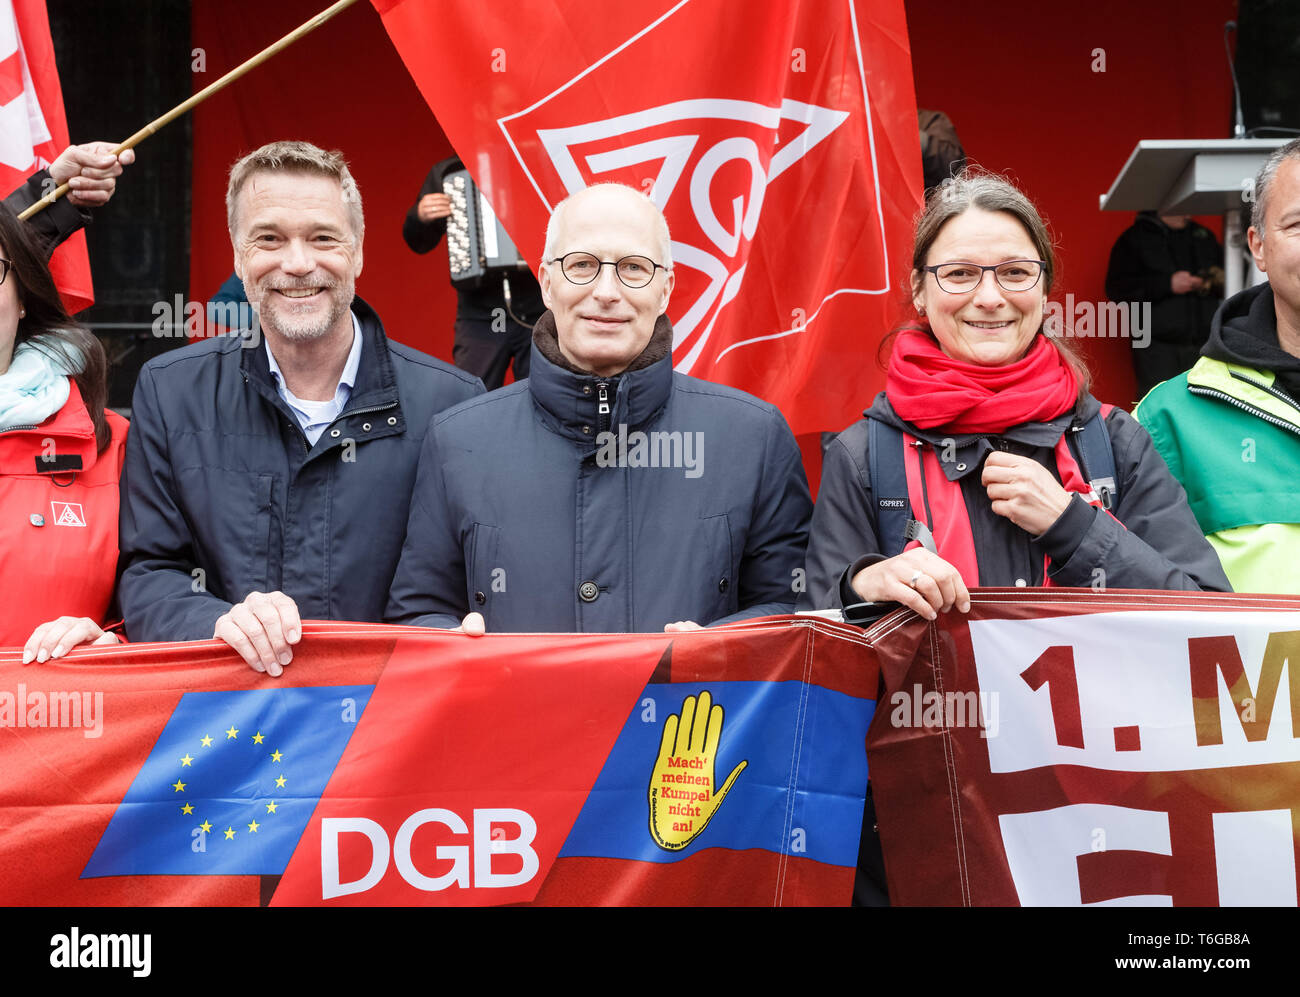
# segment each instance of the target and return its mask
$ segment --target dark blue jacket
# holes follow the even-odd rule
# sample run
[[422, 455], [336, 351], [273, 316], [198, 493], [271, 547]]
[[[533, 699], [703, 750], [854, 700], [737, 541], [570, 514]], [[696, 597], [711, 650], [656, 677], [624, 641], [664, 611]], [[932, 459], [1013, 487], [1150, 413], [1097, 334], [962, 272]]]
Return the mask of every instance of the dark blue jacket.
[[[663, 342], [660, 359], [607, 380], [567, 370], [554, 347], [553, 319], [545, 314], [535, 335], [529, 379], [473, 400], [435, 417], [424, 444], [408, 533], [387, 613], [388, 621], [452, 628], [471, 610], [483, 613], [489, 632], [654, 632], [679, 619], [707, 623], [792, 611], [803, 562], [812, 504], [797, 445], [778, 409], [748, 394], [672, 372], [671, 327], [662, 318], [654, 339]], [[692, 466], [632, 466], [676, 453], [686, 464], [685, 435], [690, 433]], [[619, 434], [621, 425], [626, 446], [610, 445], [598, 459], [600, 432]], [[610, 413], [599, 413], [601, 384], [607, 385]], [[646, 444], [638, 457], [635, 433], [645, 433]]]
[[240, 337], [217, 337], [150, 360], [138, 377], [121, 487], [121, 549], [126, 570], [120, 582], [120, 601], [131, 641], [211, 639], [216, 620], [251, 592], [281, 590], [294, 599], [302, 618], [379, 622], [401, 548], [420, 447], [433, 414], [484, 391], [478, 379], [387, 339], [376, 313], [358, 298], [351, 305], [361, 324], [363, 345], [356, 383], [344, 412], [312, 447], [274, 385], [263, 345], [242, 349]]

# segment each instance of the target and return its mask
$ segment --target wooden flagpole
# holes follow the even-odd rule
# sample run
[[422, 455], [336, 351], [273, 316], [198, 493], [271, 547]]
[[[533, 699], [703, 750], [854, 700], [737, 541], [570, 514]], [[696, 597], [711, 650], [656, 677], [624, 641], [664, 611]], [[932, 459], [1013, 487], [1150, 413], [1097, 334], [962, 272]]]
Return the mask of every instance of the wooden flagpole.
[[[248, 72], [323, 24], [348, 7], [354, 4], [357, 0], [338, 0], [334, 4], [300, 26], [199, 92], [146, 125], [113, 150], [114, 156], [134, 147], [140, 142]], [[24, 220], [38, 213], [68, 192], [71, 187], [66, 182], [30, 206], [17, 217]]]

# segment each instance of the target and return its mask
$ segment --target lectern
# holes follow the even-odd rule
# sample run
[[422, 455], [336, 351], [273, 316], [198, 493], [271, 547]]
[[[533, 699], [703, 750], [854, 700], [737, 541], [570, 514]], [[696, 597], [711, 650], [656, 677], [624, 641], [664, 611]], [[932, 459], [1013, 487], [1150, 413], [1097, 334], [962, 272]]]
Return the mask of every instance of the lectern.
[[1225, 298], [1262, 279], [1244, 242], [1254, 196], [1253, 179], [1266, 158], [1288, 139], [1264, 139], [1144, 140], [1138, 143], [1106, 194], [1100, 197], [1101, 211], [1129, 211], [1154, 210], [1163, 215], [1191, 215], [1224, 214], [1224, 244]]

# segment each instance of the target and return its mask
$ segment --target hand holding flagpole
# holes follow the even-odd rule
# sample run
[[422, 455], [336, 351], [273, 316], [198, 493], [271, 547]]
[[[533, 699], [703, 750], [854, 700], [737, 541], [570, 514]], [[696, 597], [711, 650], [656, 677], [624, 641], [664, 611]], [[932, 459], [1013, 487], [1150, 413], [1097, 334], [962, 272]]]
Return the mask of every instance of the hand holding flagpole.
[[[126, 150], [134, 148], [141, 141], [239, 78], [249, 71], [323, 24], [348, 7], [357, 0], [338, 0], [334, 4], [309, 20], [196, 94], [146, 125], [112, 150], [112, 155], [119, 155]], [[24, 220], [38, 213], [70, 191], [69, 184], [65, 182], [22, 212], [18, 217]]]

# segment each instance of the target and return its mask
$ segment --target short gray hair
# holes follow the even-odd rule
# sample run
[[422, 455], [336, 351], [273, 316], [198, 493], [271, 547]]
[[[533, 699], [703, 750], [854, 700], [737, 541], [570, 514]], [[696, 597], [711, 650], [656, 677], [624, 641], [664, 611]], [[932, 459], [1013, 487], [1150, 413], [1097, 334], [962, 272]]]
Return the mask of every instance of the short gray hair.
[[346, 212], [356, 241], [361, 243], [364, 233], [364, 219], [360, 192], [340, 151], [325, 151], [310, 143], [294, 140], [269, 143], [238, 160], [231, 168], [226, 200], [228, 227], [233, 242], [235, 237], [237, 200], [240, 192], [250, 177], [261, 172], [311, 174], [331, 178], [339, 183]]
[[655, 219], [655, 235], [660, 247], [660, 258], [654, 261], [668, 269], [672, 269], [671, 242], [669, 228], [663, 213], [653, 199], [641, 191], [628, 185], [616, 183], [595, 184], [569, 195], [556, 206], [549, 219], [546, 230], [544, 250], [544, 261], [554, 259], [561, 216], [573, 198], [590, 191], [609, 189], [616, 189], [625, 191], [642, 201], [652, 209]]
[[1262, 229], [1265, 218], [1267, 195], [1278, 168], [1286, 159], [1293, 158], [1300, 159], [1300, 137], [1275, 150], [1265, 162], [1255, 178], [1253, 192], [1254, 200], [1251, 214], [1250, 225], [1262, 235]]

